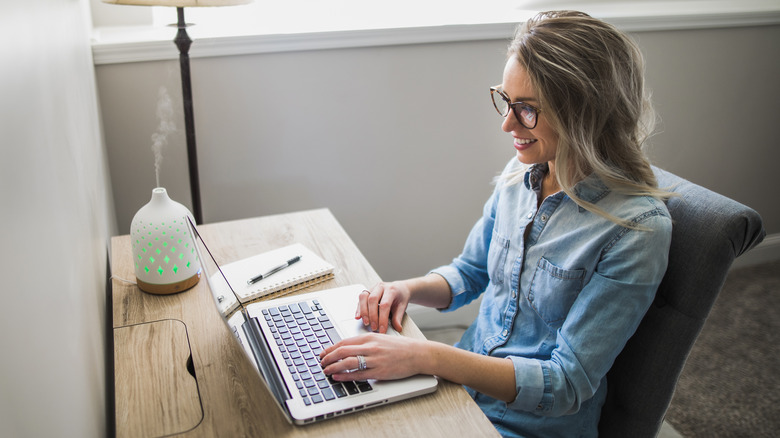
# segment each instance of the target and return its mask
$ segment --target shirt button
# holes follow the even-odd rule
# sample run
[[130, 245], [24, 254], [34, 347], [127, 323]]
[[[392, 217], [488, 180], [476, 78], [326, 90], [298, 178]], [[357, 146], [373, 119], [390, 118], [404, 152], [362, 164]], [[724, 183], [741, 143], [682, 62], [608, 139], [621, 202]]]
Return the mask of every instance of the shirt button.
[[512, 289], [514, 290], [511, 290], [511, 297], [514, 298], [516, 297], [516, 290]]
[[527, 216], [527, 219], [532, 219], [534, 214], [533, 213], [532, 211], [531, 214], [530, 212]]
[[502, 333], [502, 336], [507, 336], [508, 334], [508, 330], [505, 329]]
[[541, 221], [545, 224], [548, 219], [549, 218], [548, 215], [544, 214], [541, 217]]

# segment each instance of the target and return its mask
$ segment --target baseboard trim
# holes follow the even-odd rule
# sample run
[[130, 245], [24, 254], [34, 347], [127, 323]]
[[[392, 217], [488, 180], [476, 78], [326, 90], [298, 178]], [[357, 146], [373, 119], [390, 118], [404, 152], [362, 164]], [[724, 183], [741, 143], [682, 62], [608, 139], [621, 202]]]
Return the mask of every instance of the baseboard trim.
[[760, 264], [780, 260], [780, 233], [774, 233], [766, 236], [762, 242], [754, 248], [736, 259], [732, 266], [732, 269]]

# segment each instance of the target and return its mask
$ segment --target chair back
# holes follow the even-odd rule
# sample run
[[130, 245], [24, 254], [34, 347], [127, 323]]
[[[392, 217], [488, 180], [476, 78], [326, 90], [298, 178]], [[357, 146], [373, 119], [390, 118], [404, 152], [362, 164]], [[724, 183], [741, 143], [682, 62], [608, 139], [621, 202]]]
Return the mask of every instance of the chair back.
[[673, 228], [668, 266], [654, 300], [635, 333], [630, 339], [607, 375], [608, 392], [599, 425], [599, 434], [603, 437], [655, 438], [661, 426], [683, 366], [724, 282], [733, 260], [762, 241], [765, 235], [761, 218], [756, 211], [735, 201], [692, 183], [664, 170], [653, 167], [659, 187], [669, 189], [680, 195], [668, 200], [667, 205], [673, 221]]

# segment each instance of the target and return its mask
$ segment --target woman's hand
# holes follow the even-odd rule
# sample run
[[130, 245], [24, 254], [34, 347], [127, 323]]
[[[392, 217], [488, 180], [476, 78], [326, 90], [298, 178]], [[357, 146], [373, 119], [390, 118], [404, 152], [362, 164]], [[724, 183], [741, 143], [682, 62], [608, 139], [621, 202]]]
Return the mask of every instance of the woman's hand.
[[359, 302], [356, 310], [355, 319], [362, 319], [365, 326], [370, 326], [371, 330], [386, 334], [390, 322], [397, 331], [402, 331], [401, 322], [411, 298], [411, 291], [407, 282], [401, 281], [395, 282], [383, 282], [378, 284], [370, 291], [364, 291], [359, 296]]
[[[485, 394], [508, 403], [516, 398], [515, 373], [512, 359], [486, 356], [436, 342], [401, 336], [373, 333], [345, 339], [321, 352], [320, 357], [321, 365], [325, 374], [330, 376], [336, 381], [348, 381], [374, 379], [381, 380], [399, 379], [420, 374], [434, 375], [453, 382], [470, 387]], [[361, 370], [361, 356], [364, 366]]]
[[[346, 339], [325, 349], [320, 355], [321, 363], [325, 374], [330, 376], [337, 381], [374, 379], [381, 380], [396, 380], [426, 372], [429, 348], [429, 341], [400, 336], [371, 333]], [[362, 356], [365, 364], [365, 369], [360, 371], [360, 361], [357, 356]]]

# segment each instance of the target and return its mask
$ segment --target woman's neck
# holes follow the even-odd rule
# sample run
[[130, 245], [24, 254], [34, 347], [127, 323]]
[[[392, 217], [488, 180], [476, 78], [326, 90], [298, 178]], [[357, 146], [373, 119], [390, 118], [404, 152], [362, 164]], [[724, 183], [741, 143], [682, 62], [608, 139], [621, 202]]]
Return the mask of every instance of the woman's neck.
[[547, 197], [560, 191], [560, 187], [558, 183], [555, 171], [555, 165], [554, 161], [548, 161], [548, 172], [545, 176], [542, 181], [542, 195], [541, 200], [546, 199]]

